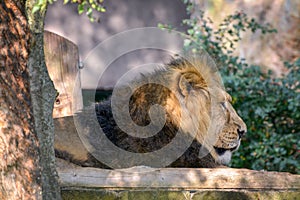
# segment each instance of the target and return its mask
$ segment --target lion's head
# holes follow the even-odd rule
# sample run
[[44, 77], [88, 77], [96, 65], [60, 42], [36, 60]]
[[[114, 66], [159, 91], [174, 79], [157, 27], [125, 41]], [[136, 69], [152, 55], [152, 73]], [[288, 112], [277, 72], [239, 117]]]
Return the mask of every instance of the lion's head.
[[[176, 112], [181, 114], [173, 117], [179, 122], [186, 121], [181, 128], [187, 130], [192, 130], [196, 123], [197, 132], [195, 137], [199, 143], [209, 151], [216, 163], [223, 164], [228, 164], [231, 159], [232, 152], [236, 151], [239, 147], [242, 136], [247, 132], [246, 125], [236, 112], [231, 103], [232, 99], [230, 95], [225, 90], [222, 81], [214, 64], [207, 55], [196, 59], [192, 57], [189, 61], [180, 59], [179, 60], [175, 60], [168, 65], [169, 69], [169, 77], [175, 86], [173, 89], [180, 101], [185, 103], [180, 104], [181, 112]], [[178, 105], [170, 109], [169, 111], [179, 109]], [[198, 155], [201, 156], [201, 151]]]

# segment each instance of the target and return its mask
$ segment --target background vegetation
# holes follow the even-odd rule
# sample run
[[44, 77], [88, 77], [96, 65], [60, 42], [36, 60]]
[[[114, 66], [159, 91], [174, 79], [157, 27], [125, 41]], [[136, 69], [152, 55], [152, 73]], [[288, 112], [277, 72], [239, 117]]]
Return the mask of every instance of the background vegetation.
[[[263, 25], [258, 23], [253, 19], [249, 19], [245, 13], [241, 12], [237, 12], [232, 15], [227, 16], [216, 28], [212, 28], [213, 23], [209, 18], [205, 18], [203, 11], [195, 11], [194, 5], [186, 0], [187, 8], [187, 12], [193, 11], [192, 17], [183, 21], [183, 24], [187, 25], [188, 29], [186, 33], [182, 33], [186, 38], [184, 46], [185, 50], [192, 51], [196, 51], [205, 50], [215, 59], [218, 64], [226, 89], [233, 96], [233, 105], [248, 126], [248, 133], [243, 139], [240, 149], [235, 152], [230, 167], [247, 168], [258, 170], [281, 171], [285, 171], [293, 173], [300, 173], [300, 86], [300, 75], [299, 71], [300, 65], [300, 58], [293, 63], [286, 63], [287, 74], [279, 78], [274, 76], [271, 71], [263, 72], [264, 67], [256, 66], [249, 66], [244, 59], [241, 59], [234, 55], [237, 42], [241, 40], [241, 33], [247, 31], [259, 31], [267, 37], [277, 32], [269, 24]], [[173, 29], [170, 25], [166, 25], [158, 24], [162, 28]]]

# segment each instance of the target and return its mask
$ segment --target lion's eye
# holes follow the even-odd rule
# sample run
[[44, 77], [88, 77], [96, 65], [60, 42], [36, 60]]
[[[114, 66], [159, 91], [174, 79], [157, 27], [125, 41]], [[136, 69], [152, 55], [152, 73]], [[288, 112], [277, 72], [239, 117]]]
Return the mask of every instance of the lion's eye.
[[223, 109], [224, 109], [228, 108], [226, 106], [226, 102], [222, 102], [220, 103]]

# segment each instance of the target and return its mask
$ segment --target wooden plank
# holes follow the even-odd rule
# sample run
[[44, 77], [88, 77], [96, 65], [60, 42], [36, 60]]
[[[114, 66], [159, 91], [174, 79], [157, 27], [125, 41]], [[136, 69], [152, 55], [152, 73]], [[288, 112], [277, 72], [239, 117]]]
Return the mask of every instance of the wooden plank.
[[107, 188], [107, 189], [111, 188], [115, 190], [120, 190], [128, 188], [143, 189], [158, 189], [179, 190], [186, 189], [190, 190], [197, 189], [231, 189], [262, 190], [295, 190], [299, 192], [300, 188], [300, 175], [295, 175], [288, 173], [257, 171], [245, 169], [221, 168], [210, 169], [206, 168], [160, 168], [138, 167], [123, 169], [112, 170], [91, 168], [83, 168], [73, 165], [61, 164], [58, 169], [60, 183], [62, 187]]
[[69, 116], [73, 115], [73, 110], [75, 114], [75, 112], [81, 109], [83, 105], [79, 72], [78, 63], [79, 59], [78, 48], [75, 44], [68, 40], [58, 35], [51, 32], [45, 31], [44, 34], [44, 43], [45, 59], [48, 71], [51, 78], [57, 91], [58, 91], [58, 95], [54, 106], [53, 115], [54, 118]]

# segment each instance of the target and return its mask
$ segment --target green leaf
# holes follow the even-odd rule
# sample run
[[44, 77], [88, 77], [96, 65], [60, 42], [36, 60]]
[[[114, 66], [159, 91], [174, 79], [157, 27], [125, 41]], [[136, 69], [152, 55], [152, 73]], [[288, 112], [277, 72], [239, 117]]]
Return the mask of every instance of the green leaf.
[[69, 0], [64, 0], [64, 4], [65, 4], [69, 3]]
[[87, 12], [86, 13], [87, 16], [91, 16], [92, 12], [93, 12], [92, 8], [88, 8]]
[[188, 29], [187, 32], [189, 35], [193, 35], [194, 34], [194, 30], [192, 29]]
[[159, 27], [157, 28], [163, 29], [165, 27], [164, 24], [160, 23], [159, 22], [157, 26]]
[[106, 12], [106, 9], [104, 7], [100, 7], [100, 12]]
[[81, 14], [84, 12], [84, 4], [79, 4], [78, 7], [78, 13]]
[[185, 39], [184, 42], [184, 46], [186, 47], [190, 45], [192, 41], [188, 39]]
[[41, 6], [46, 3], [47, 3], [47, 0], [38, 0], [38, 5]]
[[32, 13], [35, 13], [40, 10], [41, 7], [38, 5], [34, 5], [32, 11]]

